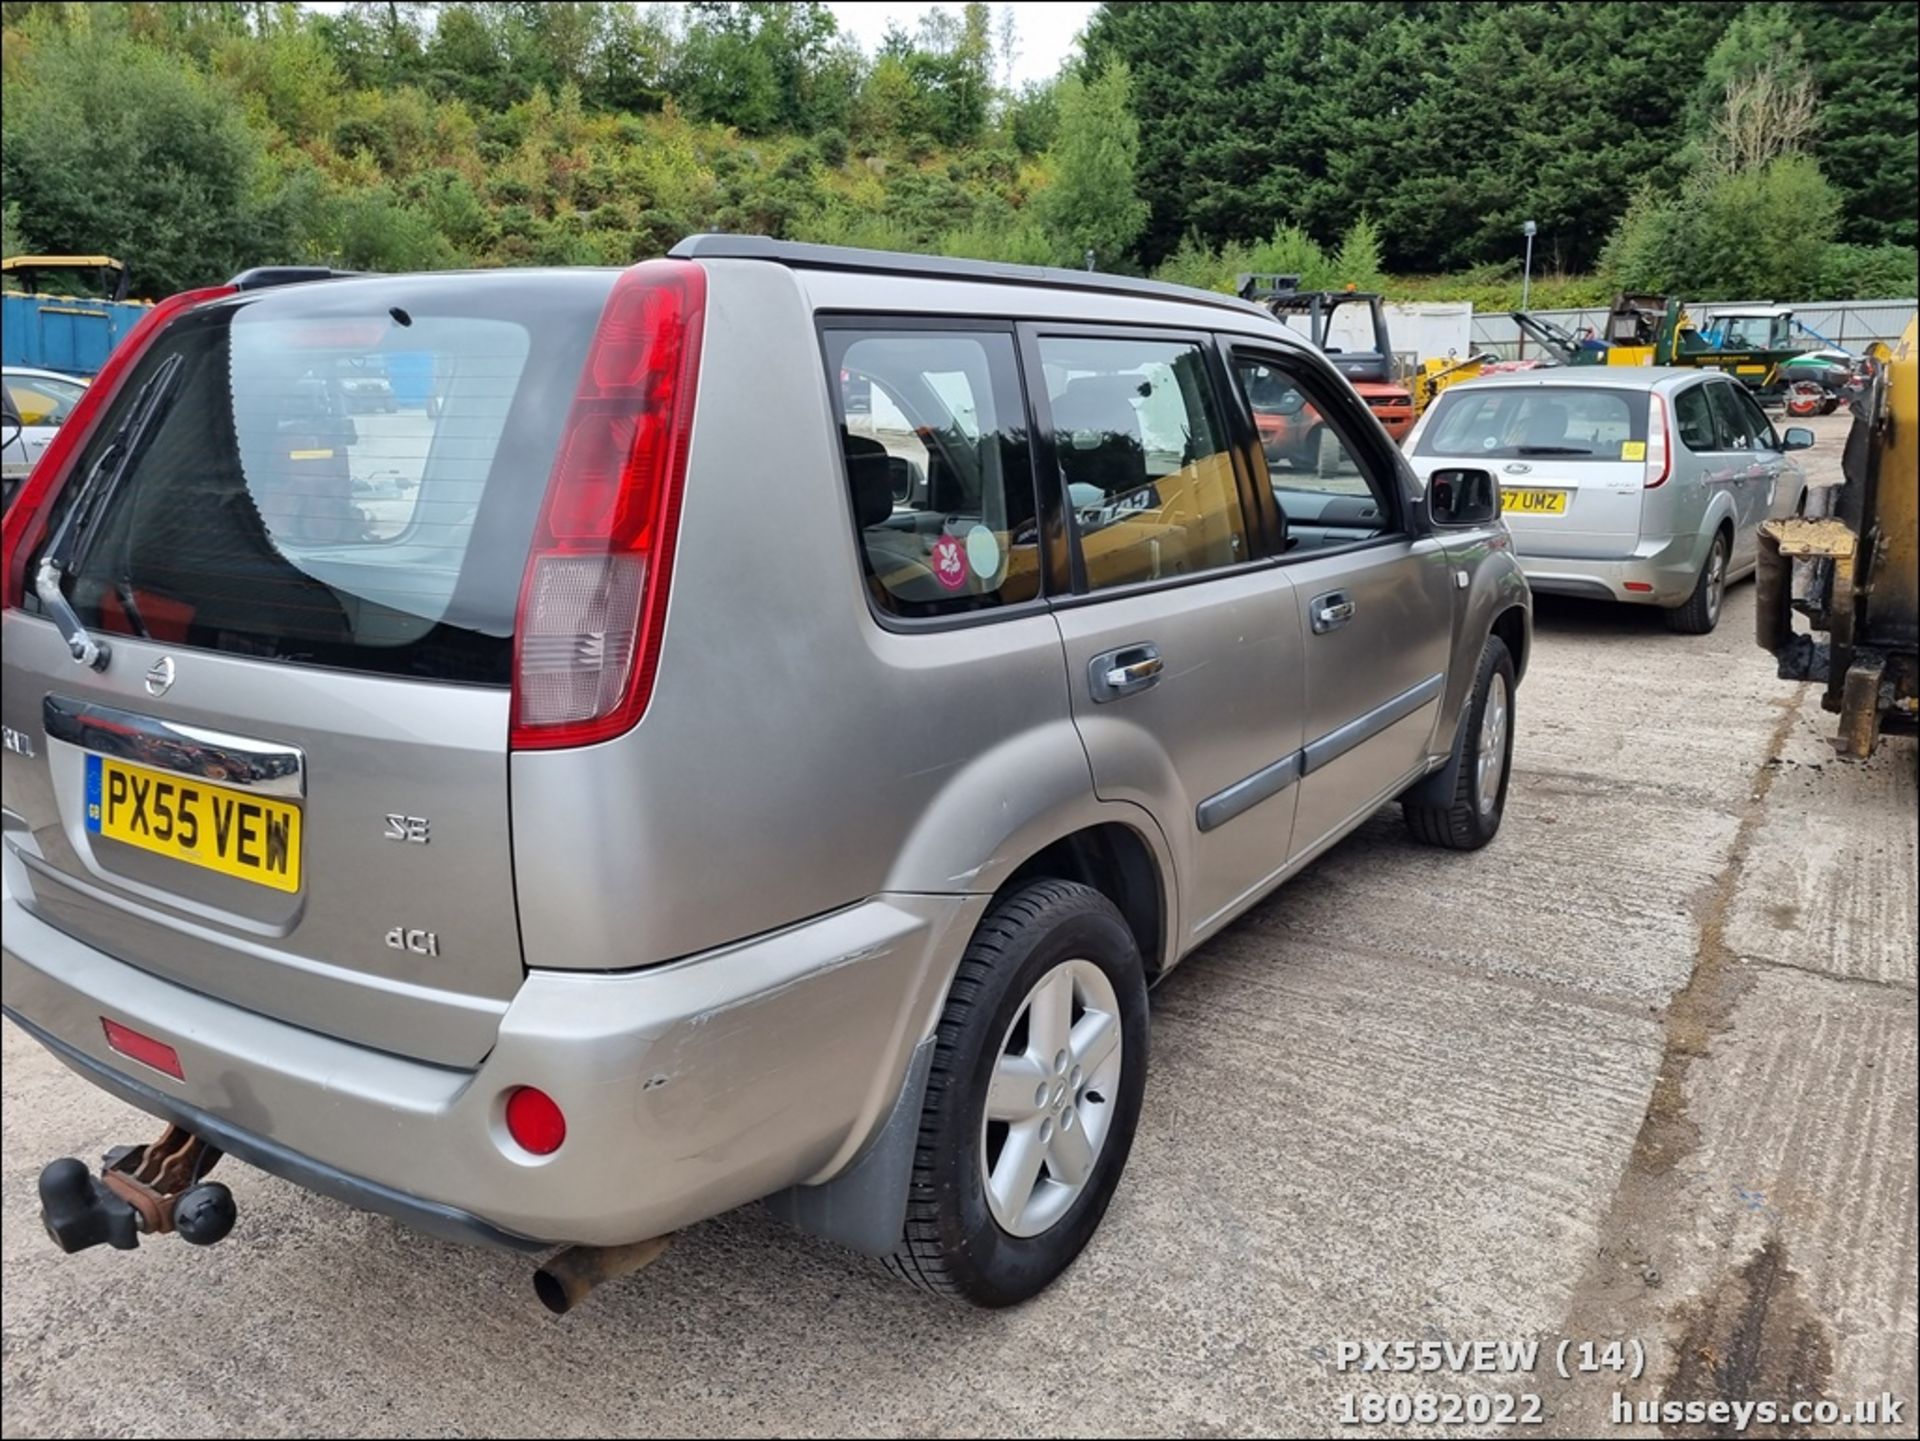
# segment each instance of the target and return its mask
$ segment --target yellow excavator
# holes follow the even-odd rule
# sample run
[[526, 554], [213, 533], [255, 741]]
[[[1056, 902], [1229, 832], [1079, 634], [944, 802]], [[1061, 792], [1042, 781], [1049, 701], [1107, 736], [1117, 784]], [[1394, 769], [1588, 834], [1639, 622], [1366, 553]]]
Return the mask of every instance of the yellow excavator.
[[[1759, 531], [1757, 642], [1775, 656], [1781, 678], [1824, 683], [1823, 708], [1840, 716], [1836, 749], [1843, 758], [1865, 760], [1883, 732], [1914, 733], [1920, 720], [1920, 324], [1910, 321], [1897, 346], [1875, 345], [1867, 388], [1853, 403], [1854, 419], [1843, 456], [1843, 484], [1829, 492], [1818, 516], [1768, 521]], [[1794, 631], [1794, 611], [1805, 614], [1813, 633]]]

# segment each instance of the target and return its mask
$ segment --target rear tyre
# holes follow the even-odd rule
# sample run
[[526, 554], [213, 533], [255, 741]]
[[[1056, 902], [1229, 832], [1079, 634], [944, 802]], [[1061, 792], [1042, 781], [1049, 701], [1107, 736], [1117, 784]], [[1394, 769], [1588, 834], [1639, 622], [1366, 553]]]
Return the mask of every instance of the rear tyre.
[[958, 968], [938, 1030], [920, 1127], [903, 1237], [887, 1265], [896, 1275], [924, 1289], [989, 1308], [1016, 1304], [1038, 1293], [1073, 1262], [1096, 1230], [1124, 1168], [1138, 1120], [1145, 1083], [1149, 1029], [1144, 971], [1134, 938], [1112, 902], [1089, 886], [1044, 879], [998, 900], [978, 927]]
[[1451, 761], [1457, 778], [1451, 803], [1441, 806], [1402, 802], [1403, 815], [1413, 836], [1424, 843], [1454, 850], [1476, 850], [1492, 840], [1501, 825], [1510, 777], [1513, 734], [1515, 674], [1511, 655], [1501, 638], [1490, 635], [1482, 651], [1468, 713]]
[[1721, 613], [1725, 590], [1728, 556], [1728, 543], [1725, 532], [1716, 535], [1691, 595], [1681, 606], [1665, 609], [1664, 614], [1669, 628], [1678, 633], [1700, 635], [1711, 633], [1716, 627]]

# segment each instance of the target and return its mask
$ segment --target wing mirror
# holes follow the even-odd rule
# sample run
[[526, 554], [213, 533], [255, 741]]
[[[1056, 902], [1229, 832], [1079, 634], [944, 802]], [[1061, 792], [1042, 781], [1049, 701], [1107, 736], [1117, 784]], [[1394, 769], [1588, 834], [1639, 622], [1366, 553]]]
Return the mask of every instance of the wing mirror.
[[1500, 490], [1491, 472], [1482, 469], [1450, 468], [1433, 471], [1426, 491], [1428, 514], [1433, 525], [1441, 527], [1470, 527], [1488, 524], [1501, 516]]
[[1784, 433], [1781, 447], [1783, 451], [1793, 451], [1811, 448], [1815, 443], [1815, 435], [1810, 428], [1798, 426], [1787, 427]]

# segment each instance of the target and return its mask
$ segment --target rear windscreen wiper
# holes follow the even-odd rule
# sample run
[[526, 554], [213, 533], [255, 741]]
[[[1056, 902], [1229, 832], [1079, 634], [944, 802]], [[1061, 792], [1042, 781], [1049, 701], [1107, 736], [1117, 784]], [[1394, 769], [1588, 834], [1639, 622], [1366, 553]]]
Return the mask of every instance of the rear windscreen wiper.
[[74, 660], [97, 671], [106, 668], [112, 648], [86, 631], [63, 592], [65, 573], [81, 562], [92, 525], [132, 467], [132, 463], [153, 430], [155, 420], [173, 390], [184, 362], [178, 354], [168, 358], [136, 395], [129, 412], [97, 462], [83, 479], [79, 492], [48, 545], [36, 573], [34, 591], [43, 608], [57, 626]]
[[1515, 448], [1517, 454], [1534, 456], [1549, 455], [1566, 455], [1589, 456], [1595, 453], [1591, 448], [1547, 445], [1520, 445]]

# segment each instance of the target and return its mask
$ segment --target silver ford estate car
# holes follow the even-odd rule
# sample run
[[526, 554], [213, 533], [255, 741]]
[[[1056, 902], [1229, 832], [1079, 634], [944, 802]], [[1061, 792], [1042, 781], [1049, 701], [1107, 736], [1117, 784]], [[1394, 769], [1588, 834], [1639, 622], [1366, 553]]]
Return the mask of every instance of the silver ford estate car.
[[1744, 385], [1723, 373], [1692, 368], [1571, 367], [1483, 378], [1447, 388], [1416, 425], [1406, 445], [1417, 474], [1470, 463], [1495, 467], [1515, 548], [1534, 590], [1663, 607], [1670, 628], [1684, 633], [1707, 634], [1718, 624], [1725, 587], [1756, 569], [1759, 526], [1768, 519], [1799, 513], [1806, 496], [1806, 478], [1787, 454], [1813, 445], [1813, 432], [1801, 426], [1778, 432]]
[[[536, 1279], [556, 1310], [688, 1224], [760, 1200], [800, 1227], [882, 1257], [907, 1280], [987, 1306], [1028, 1298], [1071, 1263], [1101, 1219], [1128, 1157], [1147, 1081], [1149, 985], [1388, 801], [1428, 843], [1474, 849], [1500, 826], [1531, 605], [1486, 469], [1440, 470], [1423, 492], [1364, 404], [1322, 356], [1250, 304], [1137, 280], [703, 236], [631, 269], [357, 277], [261, 271], [159, 305], [98, 382], [5, 519], [4, 998], [7, 1015], [82, 1076], [169, 1123], [162, 1140], [42, 1173], [45, 1222], [63, 1246], [226, 1233], [234, 1202], [203, 1174], [220, 1152], [440, 1236], [562, 1253]], [[1342, 447], [1298, 475], [1265, 458], [1247, 392], [1279, 384], [1307, 395]], [[348, 380], [390, 376], [392, 413], [348, 405]]]

